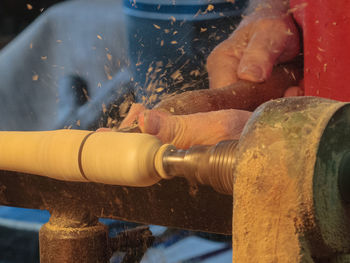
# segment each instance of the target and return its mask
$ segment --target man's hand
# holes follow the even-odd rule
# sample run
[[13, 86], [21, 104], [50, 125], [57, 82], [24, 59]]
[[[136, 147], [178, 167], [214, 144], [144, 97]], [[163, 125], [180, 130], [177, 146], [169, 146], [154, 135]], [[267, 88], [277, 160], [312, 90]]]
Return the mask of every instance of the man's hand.
[[[251, 6], [254, 10], [249, 16], [245, 17], [237, 29], [230, 37], [215, 48], [208, 58], [207, 65], [210, 82], [210, 88], [215, 89], [222, 88], [235, 83], [238, 79], [242, 79], [255, 82], [263, 82], [269, 77], [275, 64], [293, 59], [299, 52], [299, 34], [291, 15], [287, 14], [288, 1], [277, 0], [251, 1]], [[245, 124], [251, 115], [251, 112], [233, 109], [207, 112], [184, 115], [174, 115], [158, 110], [147, 110], [139, 104], [134, 104], [120, 128], [131, 126], [136, 119], [142, 132], [157, 136], [162, 142], [174, 144], [177, 148], [186, 148], [198, 144], [214, 144], [223, 140], [238, 139]], [[302, 95], [302, 90], [298, 87], [292, 87], [285, 92], [284, 96], [293, 96]]]
[[181, 149], [186, 149], [194, 145], [210, 145], [215, 144], [223, 140], [237, 139], [239, 138], [245, 124], [251, 115], [251, 112], [234, 109], [184, 115], [174, 115], [158, 110], [146, 110], [141, 104], [134, 104], [130, 110], [128, 117], [128, 119], [125, 119], [119, 128], [124, 128], [131, 125], [136, 119], [142, 132], [157, 136], [163, 143], [170, 143]]
[[214, 89], [224, 87], [234, 83], [239, 79], [249, 80], [255, 82], [261, 82], [266, 80], [270, 75], [274, 64], [290, 60], [298, 54], [300, 49], [299, 42], [299, 34], [291, 15], [278, 12], [274, 13], [272, 9], [267, 12], [259, 10], [244, 18], [239, 26], [229, 38], [217, 46], [212, 52], [208, 58], [207, 63], [207, 67], [209, 75], [210, 87]]

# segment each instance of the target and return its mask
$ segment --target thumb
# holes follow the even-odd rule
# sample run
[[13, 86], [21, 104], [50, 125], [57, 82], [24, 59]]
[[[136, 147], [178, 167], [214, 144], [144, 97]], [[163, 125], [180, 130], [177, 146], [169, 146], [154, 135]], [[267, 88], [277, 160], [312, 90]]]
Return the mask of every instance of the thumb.
[[138, 117], [138, 125], [142, 132], [142, 133], [146, 133], [157, 136], [162, 142], [166, 143], [170, 143], [173, 139], [175, 135], [174, 135], [177, 129], [176, 127], [179, 125], [176, 117], [166, 112], [158, 110], [146, 110], [140, 113]]
[[238, 81], [237, 71], [242, 54], [247, 45], [246, 40], [246, 34], [247, 28], [241, 30], [236, 30], [231, 37], [220, 43], [210, 54], [207, 59], [207, 63], [206, 65], [208, 73], [210, 85], [211, 89], [223, 88]]
[[164, 143], [170, 143], [177, 147], [177, 148], [186, 149], [194, 145], [210, 145], [215, 144], [223, 140], [238, 139], [247, 120], [249, 119], [251, 112], [230, 109], [232, 110], [225, 110], [185, 115], [176, 115], [176, 116], [156, 110], [147, 110], [139, 115], [139, 126], [142, 131], [156, 136]]

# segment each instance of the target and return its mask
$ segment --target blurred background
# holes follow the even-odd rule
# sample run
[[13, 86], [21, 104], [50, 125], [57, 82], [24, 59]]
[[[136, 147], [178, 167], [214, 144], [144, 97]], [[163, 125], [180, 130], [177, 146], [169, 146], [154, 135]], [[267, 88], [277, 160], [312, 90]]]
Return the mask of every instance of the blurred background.
[[[41, 225], [47, 221], [50, 214], [46, 211], [33, 210], [0, 206], [0, 263], [35, 262], [39, 262], [38, 245], [38, 237], [37, 232]], [[0, 0], [0, 50], [12, 40], [38, 16], [46, 9], [50, 6], [56, 3], [65, 0], [35, 0], [31, 1], [19, 0]]]
[[0, 3], [0, 48], [2, 48], [18, 34], [38, 16], [45, 10], [49, 7], [56, 3], [65, 1], [63, 0], [14, 0], [1, 0]]

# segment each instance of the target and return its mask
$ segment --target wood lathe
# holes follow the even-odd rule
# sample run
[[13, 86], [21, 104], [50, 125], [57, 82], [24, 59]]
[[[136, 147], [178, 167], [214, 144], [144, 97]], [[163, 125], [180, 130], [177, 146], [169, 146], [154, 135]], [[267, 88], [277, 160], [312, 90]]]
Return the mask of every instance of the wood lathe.
[[[350, 182], [349, 177], [350, 122], [350, 104], [312, 97], [296, 97], [279, 99], [265, 103], [255, 110], [245, 127], [239, 141], [222, 142], [214, 146], [195, 146], [187, 150], [179, 150], [170, 145], [163, 144], [151, 135], [110, 132], [96, 132], [69, 130], [45, 132], [0, 132], [0, 169], [42, 175], [62, 180], [134, 186], [146, 186], [155, 184], [163, 178], [167, 179], [177, 176], [185, 177], [191, 182], [207, 184], [220, 192], [233, 195], [233, 262], [307, 262], [313, 262], [312, 257], [324, 260], [314, 262], [339, 262], [330, 260], [336, 255], [342, 255], [350, 252], [349, 197]], [[55, 206], [49, 223], [41, 231], [41, 257], [55, 254], [56, 248], [67, 242], [66, 236], [58, 238], [56, 228], [49, 227], [58, 225], [62, 231], [71, 230], [72, 224], [62, 226], [62, 218], [69, 219], [73, 222], [84, 221], [79, 211], [105, 205], [95, 198], [95, 204], [78, 200], [73, 209], [66, 209], [73, 199], [69, 196], [64, 204], [56, 207], [57, 198], [49, 199], [56, 192], [51, 190], [45, 201], [50, 203], [42, 207]], [[159, 210], [160, 200], [165, 207], [170, 207], [167, 221], [161, 220], [161, 224], [167, 225], [174, 216], [172, 208], [177, 199], [182, 200], [179, 188], [172, 199], [162, 198], [151, 192], [153, 212]], [[6, 187], [2, 198], [4, 204], [15, 204], [18, 198], [23, 202], [18, 192]], [[130, 207], [122, 207], [122, 201], [111, 201], [110, 210], [118, 206], [121, 213], [126, 213]], [[96, 221], [105, 211], [94, 210], [89, 223], [93, 229]], [[202, 222], [210, 202], [207, 201], [199, 212], [204, 211], [202, 217], [190, 219]], [[126, 187], [118, 193], [127, 200], [133, 191]], [[84, 200], [98, 189], [98, 184], [93, 184]], [[155, 218], [143, 220], [151, 224], [163, 216], [157, 213]], [[131, 206], [138, 206], [139, 193], [132, 200]], [[63, 255], [74, 255], [68, 244]], [[256, 244], [256, 255], [250, 254], [251, 244]], [[186, 204], [179, 201], [179, 211], [183, 211]], [[105, 230], [100, 230], [101, 241], [109, 243], [103, 238]], [[197, 197], [198, 203], [205, 202], [204, 196]], [[90, 253], [101, 255], [99, 247]], [[61, 194], [63, 200], [68, 193], [66, 188]], [[76, 227], [80, 231], [86, 231], [85, 225]], [[214, 205], [222, 209], [220, 201]], [[102, 199], [106, 192], [100, 191]], [[109, 191], [109, 197], [116, 193]], [[4, 183], [10, 179], [3, 177]], [[143, 209], [140, 214], [148, 212]], [[80, 240], [79, 236], [71, 238]], [[26, 188], [32, 186], [24, 184]]]

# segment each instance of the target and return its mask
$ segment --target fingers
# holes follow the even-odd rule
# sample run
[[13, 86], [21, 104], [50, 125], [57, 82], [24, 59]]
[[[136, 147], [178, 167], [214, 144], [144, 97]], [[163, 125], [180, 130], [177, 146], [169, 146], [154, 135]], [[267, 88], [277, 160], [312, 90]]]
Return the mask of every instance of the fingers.
[[132, 104], [131, 108], [130, 109], [128, 114], [122, 122], [118, 128], [121, 129], [123, 128], [132, 126], [133, 124], [137, 119], [139, 114], [145, 110], [146, 108], [141, 104]]
[[276, 62], [286, 60], [296, 56], [299, 50], [299, 43], [298, 39], [295, 35], [297, 34], [296, 29], [294, 24], [290, 24], [288, 21], [280, 19], [265, 19], [255, 24], [249, 43], [242, 56], [238, 69], [238, 74], [239, 78], [255, 82], [263, 82], [270, 76], [273, 67]]
[[279, 18], [266, 18], [246, 23], [233, 33], [231, 37], [223, 42], [215, 48], [208, 58], [207, 65], [210, 83], [210, 88], [221, 88], [237, 82], [238, 79], [242, 79], [257, 82], [263, 82], [270, 76], [273, 66], [278, 62], [284, 62], [290, 60], [298, 54], [299, 50], [299, 38], [297, 29], [291, 17], [288, 16]]
[[187, 115], [180, 115], [174, 116], [167, 113], [155, 110], [148, 110], [139, 115], [139, 124], [142, 131], [157, 136], [163, 143], [170, 143], [181, 149], [185, 149], [195, 145], [211, 145], [223, 140], [237, 139], [239, 138], [245, 124], [251, 115], [251, 112], [236, 110], [226, 110], [203, 113], [199, 113]]
[[248, 44], [246, 32], [238, 30], [231, 37], [224, 41], [220, 44], [212, 51], [207, 60], [207, 68], [209, 76], [210, 86], [213, 89], [225, 87], [238, 81], [237, 69], [244, 50]]
[[[267, 21], [263, 21], [256, 25], [254, 32], [251, 37], [248, 45], [244, 52], [238, 68], [238, 76], [242, 79], [249, 80], [255, 82], [261, 82], [267, 79], [271, 73], [273, 65], [282, 52], [285, 46], [286, 40], [286, 35], [281, 35], [278, 31], [282, 25], [273, 25], [273, 21], [269, 20]], [[271, 30], [272, 32], [268, 32]]]

